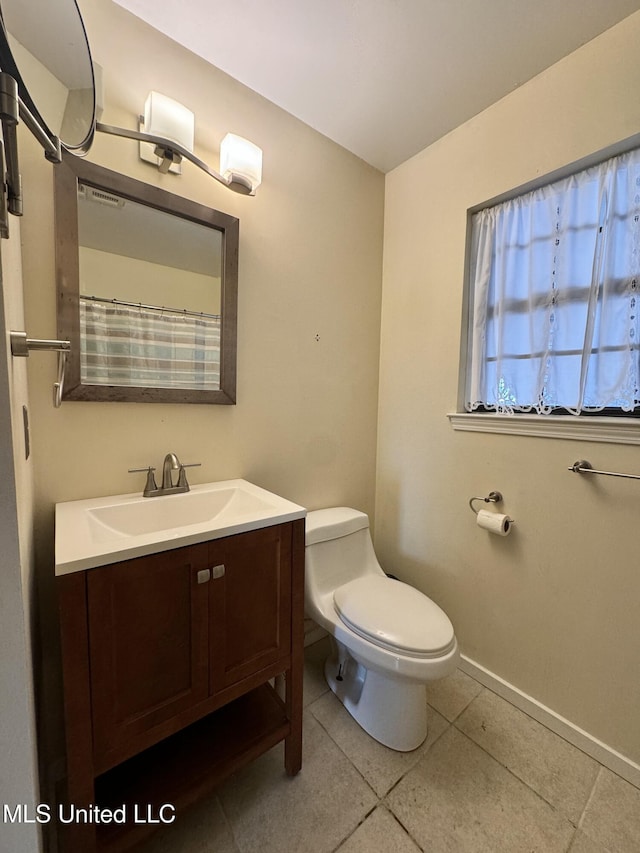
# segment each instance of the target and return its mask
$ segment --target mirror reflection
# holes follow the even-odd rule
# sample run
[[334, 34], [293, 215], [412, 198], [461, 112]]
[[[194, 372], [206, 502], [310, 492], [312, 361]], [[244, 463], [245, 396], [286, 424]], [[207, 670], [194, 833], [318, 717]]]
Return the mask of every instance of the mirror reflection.
[[120, 385], [218, 390], [220, 386], [221, 257], [222, 233], [79, 181], [78, 188], [79, 303], [80, 312], [81, 379], [84, 384]]
[[1, 0], [1, 13], [6, 44], [2, 44], [1, 54], [2, 69], [16, 78], [21, 96], [32, 113], [41, 119], [47, 130], [60, 139], [65, 148], [87, 150], [93, 137], [95, 112], [95, 97], [93, 68], [84, 26], [75, 0], [60, 0], [44, 3], [39, 0]]
[[235, 402], [235, 308], [237, 297], [237, 244], [238, 222], [235, 218], [69, 156], [55, 173], [56, 236], [59, 300], [59, 333], [71, 338], [72, 349], [63, 399], [204, 402]]

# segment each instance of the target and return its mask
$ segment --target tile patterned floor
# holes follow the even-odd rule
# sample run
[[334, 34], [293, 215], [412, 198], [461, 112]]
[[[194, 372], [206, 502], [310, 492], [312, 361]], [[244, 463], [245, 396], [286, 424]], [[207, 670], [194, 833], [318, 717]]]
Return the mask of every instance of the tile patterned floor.
[[307, 649], [305, 676], [305, 719], [303, 769], [293, 780], [284, 775], [281, 745], [232, 777], [211, 797], [187, 812], [176, 825], [144, 847], [144, 853], [337, 853], [566, 853], [638, 853], [640, 849], [640, 791], [460, 671], [428, 688], [430, 731], [426, 743], [412, 753], [398, 753], [381, 746], [362, 731], [328, 689], [321, 670], [328, 647], [323, 640]]

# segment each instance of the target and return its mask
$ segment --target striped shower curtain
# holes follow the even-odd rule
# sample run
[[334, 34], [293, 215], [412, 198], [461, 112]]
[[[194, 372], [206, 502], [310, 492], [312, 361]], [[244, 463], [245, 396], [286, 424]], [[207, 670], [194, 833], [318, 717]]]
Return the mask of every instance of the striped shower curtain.
[[210, 390], [219, 390], [220, 372], [220, 319], [182, 314], [168, 309], [153, 309], [98, 302], [80, 296], [81, 354], [81, 380], [83, 384]]

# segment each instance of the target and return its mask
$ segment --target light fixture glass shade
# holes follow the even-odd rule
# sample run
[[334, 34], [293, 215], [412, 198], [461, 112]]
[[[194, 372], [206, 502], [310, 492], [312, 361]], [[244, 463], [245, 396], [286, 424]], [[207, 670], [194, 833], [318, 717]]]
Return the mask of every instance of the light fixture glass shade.
[[223, 139], [220, 146], [220, 171], [225, 180], [242, 184], [248, 187], [252, 193], [260, 185], [262, 178], [262, 149], [248, 140], [234, 134], [228, 133]]
[[168, 139], [179, 144], [192, 153], [194, 146], [195, 117], [191, 111], [178, 102], [158, 92], [151, 91], [146, 100], [144, 110], [144, 132]]

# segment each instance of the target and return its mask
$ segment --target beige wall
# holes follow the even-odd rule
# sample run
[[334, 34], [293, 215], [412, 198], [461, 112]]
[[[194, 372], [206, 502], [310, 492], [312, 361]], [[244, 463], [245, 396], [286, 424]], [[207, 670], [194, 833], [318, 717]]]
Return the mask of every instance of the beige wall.
[[[236, 195], [186, 163], [182, 177], [163, 175], [138, 159], [136, 143], [99, 134], [88, 159], [240, 217], [237, 406], [94, 403], [65, 402], [59, 410], [52, 407], [55, 356], [30, 358], [29, 371], [36, 484], [38, 573], [42, 594], [45, 670], [53, 675], [45, 695], [57, 690], [53, 585], [54, 503], [61, 501], [143, 490], [144, 476], [127, 474], [127, 468], [161, 464], [164, 454], [174, 450], [183, 461], [203, 463], [189, 474], [193, 484], [241, 476], [310, 508], [349, 503], [372, 513], [374, 501], [384, 179], [382, 174], [153, 30], [108, 0], [82, 0], [81, 6], [95, 61], [104, 68], [105, 102], [103, 122], [132, 127], [152, 87], [184, 103], [196, 113], [196, 153], [216, 168], [219, 141], [228, 130], [246, 136], [264, 149], [264, 181], [254, 199]], [[27, 323], [30, 336], [48, 338], [56, 335], [52, 169], [31, 137], [22, 130], [21, 147], [25, 208], [23, 227]]]
[[[639, 448], [600, 443], [455, 432], [445, 414], [456, 410], [467, 209], [640, 131], [640, 69], [635, 58], [640, 37], [640, 12], [612, 29], [390, 173], [386, 179], [382, 330], [376, 517], [377, 548], [385, 566], [431, 595], [451, 616], [464, 654], [634, 761], [640, 763], [640, 678], [638, 531], [640, 485], [633, 481], [602, 478], [588, 482], [566, 470], [578, 458], [587, 458], [599, 469], [640, 472]], [[467, 500], [495, 489], [505, 494], [504, 509], [517, 520], [513, 535], [504, 540], [477, 529]]]
[[80, 268], [80, 294], [115, 299], [177, 309], [220, 314], [221, 280], [219, 276], [208, 276], [188, 270], [171, 267], [109, 252], [83, 247], [79, 250]]

